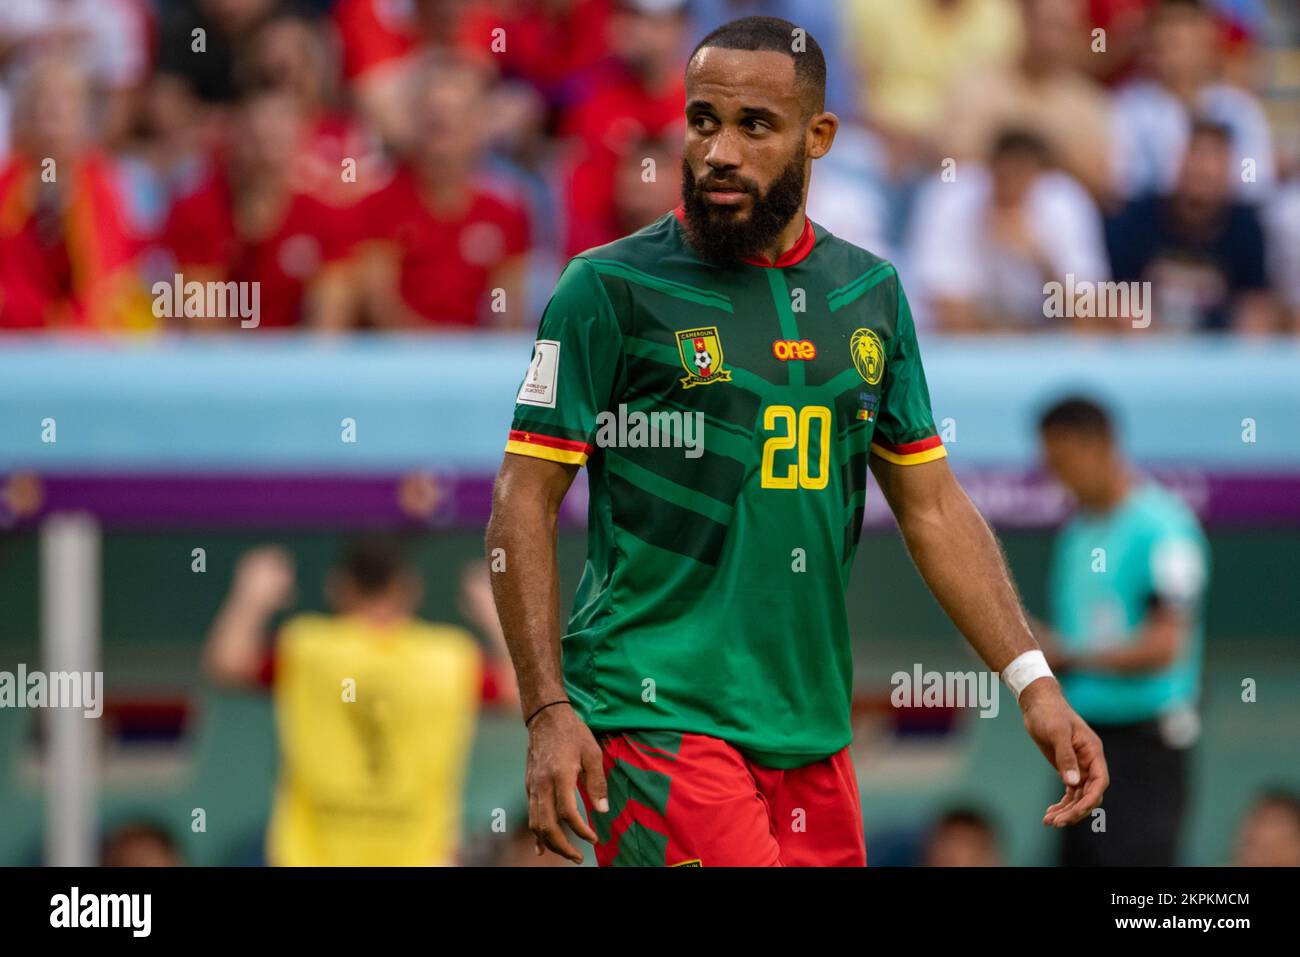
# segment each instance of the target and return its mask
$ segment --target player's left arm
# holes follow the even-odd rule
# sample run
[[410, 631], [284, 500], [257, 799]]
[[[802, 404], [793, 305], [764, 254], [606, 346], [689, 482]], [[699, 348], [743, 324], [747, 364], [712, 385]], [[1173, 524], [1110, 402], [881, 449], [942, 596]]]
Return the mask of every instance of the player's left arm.
[[1179, 657], [1189, 638], [1191, 622], [1189, 616], [1181, 609], [1154, 600], [1132, 643], [1080, 655], [1066, 655], [1062, 661], [1062, 668], [1129, 673], [1156, 671], [1172, 665]]
[[[947, 614], [989, 667], [999, 672], [1021, 654], [1039, 648], [1030, 629], [1001, 549], [992, 531], [954, 477], [944, 457], [917, 464], [899, 464], [875, 454], [871, 458], [872, 471], [897, 520], [907, 548], [926, 583]], [[1027, 731], [1067, 786], [1063, 799], [1047, 809], [1043, 824], [1061, 826], [1079, 821], [1100, 804], [1109, 779], [1100, 739], [1067, 703], [1055, 678], [1042, 676], [1023, 689], [1019, 701]]]

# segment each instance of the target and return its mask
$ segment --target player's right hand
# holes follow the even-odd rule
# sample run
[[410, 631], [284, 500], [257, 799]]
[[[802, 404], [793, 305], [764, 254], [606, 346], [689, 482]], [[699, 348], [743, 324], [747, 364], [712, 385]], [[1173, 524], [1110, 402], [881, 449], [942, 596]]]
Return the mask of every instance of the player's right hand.
[[536, 837], [538, 856], [544, 855], [544, 846], [578, 865], [583, 862], [583, 854], [567, 838], [562, 825], [566, 824], [582, 839], [594, 843], [597, 837], [579, 810], [576, 790], [580, 779], [592, 806], [599, 813], [607, 813], [609, 808], [601, 751], [592, 733], [568, 703], [547, 708], [536, 716], [530, 724], [526, 772], [526, 786], [529, 808], [529, 828]]
[[292, 602], [295, 586], [295, 568], [292, 556], [287, 550], [279, 546], [266, 545], [254, 548], [245, 553], [239, 560], [235, 570], [234, 593], [238, 600], [254, 605], [258, 608], [273, 611], [286, 607]]

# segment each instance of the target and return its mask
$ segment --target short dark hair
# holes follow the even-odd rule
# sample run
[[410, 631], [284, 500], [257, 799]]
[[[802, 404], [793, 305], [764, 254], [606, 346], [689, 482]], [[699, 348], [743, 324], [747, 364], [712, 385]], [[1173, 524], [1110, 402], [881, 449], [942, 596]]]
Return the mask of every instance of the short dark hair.
[[1089, 398], [1077, 395], [1063, 398], [1052, 405], [1041, 414], [1039, 421], [1040, 432], [1063, 431], [1081, 435], [1095, 436], [1109, 440], [1113, 437], [1113, 424], [1110, 415], [1101, 404]]
[[345, 549], [340, 565], [341, 572], [362, 595], [375, 595], [383, 592], [410, 570], [408, 554], [404, 540], [392, 535], [370, 535], [351, 541]]
[[116, 827], [103, 837], [101, 845], [101, 861], [103, 866], [117, 866], [128, 845], [141, 841], [154, 843], [169, 853], [179, 856], [176, 842], [169, 830], [157, 821], [145, 819], [126, 822]]
[[1280, 786], [1272, 786], [1260, 792], [1252, 803], [1252, 808], [1257, 809], [1267, 806], [1277, 807], [1289, 813], [1295, 820], [1296, 825], [1300, 828], [1300, 796]]
[[1050, 149], [1046, 141], [1034, 131], [1017, 127], [1006, 127], [997, 132], [991, 147], [991, 156], [996, 159], [1008, 156], [1018, 155], [1031, 157], [1040, 164], [1047, 165], [1051, 159]]
[[973, 806], [956, 806], [948, 809], [942, 813], [934, 823], [932, 830], [937, 830], [947, 827], [967, 827], [984, 832], [992, 837], [996, 837], [996, 827], [990, 819], [984, 812]]
[[[797, 85], [801, 88], [805, 116], [824, 110], [827, 72], [823, 51], [813, 35], [792, 22], [781, 18], [766, 16], [747, 16], [723, 24], [706, 35], [692, 51], [688, 64], [701, 49], [709, 47], [747, 51], [770, 51], [784, 53], [793, 60]], [[793, 37], [796, 30], [802, 31], [806, 49], [797, 53], [793, 48]]]

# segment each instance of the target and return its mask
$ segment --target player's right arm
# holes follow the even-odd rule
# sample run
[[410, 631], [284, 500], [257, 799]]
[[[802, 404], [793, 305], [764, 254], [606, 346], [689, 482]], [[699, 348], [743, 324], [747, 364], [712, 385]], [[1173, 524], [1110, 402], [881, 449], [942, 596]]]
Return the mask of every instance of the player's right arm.
[[239, 560], [231, 589], [211, 628], [203, 650], [203, 669], [208, 678], [218, 684], [230, 687], [251, 687], [259, 684], [266, 659], [266, 643], [269, 632], [268, 626], [273, 614], [291, 604], [295, 587], [295, 571], [292, 557], [283, 547], [263, 546], [246, 552]]
[[599, 747], [590, 731], [569, 703], [562, 670], [560, 606], [556, 548], [559, 508], [578, 470], [593, 452], [599, 414], [608, 410], [625, 386], [623, 336], [614, 308], [593, 265], [577, 257], [564, 269], [542, 319], [529, 366], [519, 390], [506, 453], [495, 487], [486, 543], [498, 613], [517, 677], [522, 711], [530, 733], [526, 777], [531, 831], [537, 836], [539, 854], [543, 844], [578, 864], [583, 856], [565, 837], [562, 822], [585, 840], [595, 842], [595, 835], [578, 809], [576, 788], [580, 778], [598, 813], [608, 808]]
[[507, 452], [494, 489], [493, 507], [487, 535], [488, 555], [505, 559], [505, 570], [493, 574], [493, 590], [506, 642], [516, 671], [523, 717], [533, 716], [528, 725], [529, 741], [526, 775], [530, 828], [537, 837], [539, 854], [543, 843], [562, 856], [581, 864], [582, 854], [566, 837], [560, 822], [567, 823], [581, 838], [594, 842], [595, 836], [579, 811], [575, 790], [580, 778], [598, 809], [607, 798], [600, 751], [593, 735], [569, 704], [551, 704], [568, 700], [561, 667], [559, 578], [556, 554], [558, 518], [561, 503], [577, 471], [577, 466]]

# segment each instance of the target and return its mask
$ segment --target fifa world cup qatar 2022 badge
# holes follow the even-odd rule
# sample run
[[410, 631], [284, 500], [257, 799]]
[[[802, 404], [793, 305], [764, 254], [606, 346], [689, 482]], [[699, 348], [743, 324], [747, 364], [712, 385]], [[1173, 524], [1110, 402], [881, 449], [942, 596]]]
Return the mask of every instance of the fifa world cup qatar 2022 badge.
[[723, 368], [722, 344], [716, 327], [704, 327], [677, 332], [680, 357], [688, 375], [680, 380], [682, 386], [687, 389], [702, 385], [731, 381], [731, 372]]

